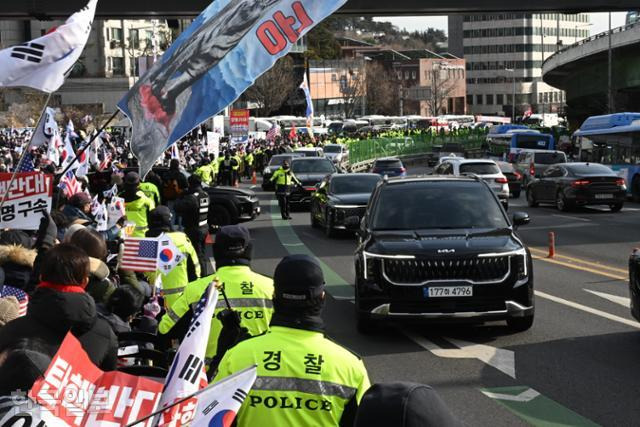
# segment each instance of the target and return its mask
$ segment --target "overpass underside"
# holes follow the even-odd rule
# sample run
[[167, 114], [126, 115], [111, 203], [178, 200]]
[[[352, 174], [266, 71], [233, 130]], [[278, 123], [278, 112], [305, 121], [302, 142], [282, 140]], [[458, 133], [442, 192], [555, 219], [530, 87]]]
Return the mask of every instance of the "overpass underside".
[[[566, 91], [567, 103], [567, 115], [571, 124], [579, 126], [588, 116], [607, 113], [608, 61], [607, 52], [605, 51], [566, 64], [545, 75], [544, 81], [553, 86]], [[640, 111], [640, 48], [640, 44], [633, 44], [613, 50], [612, 83], [614, 95], [614, 111]]]
[[[624, 11], [638, 9], [638, 0], [618, 0], [614, 1], [590, 0], [533, 0], [526, 2], [499, 0], [400, 0], [393, 1], [385, 0], [350, 0], [338, 13], [345, 14], [386, 16], [397, 15], [432, 15], [457, 13], [523, 11], [545, 11], [571, 13], [593, 11]], [[103, 0], [98, 3], [97, 18], [146, 18], [154, 16], [172, 18], [196, 16], [211, 3], [211, 0]], [[66, 17], [86, 4], [87, 0], [1, 0], [0, 5], [0, 19], [10, 18], [23, 19], [53, 19]]]

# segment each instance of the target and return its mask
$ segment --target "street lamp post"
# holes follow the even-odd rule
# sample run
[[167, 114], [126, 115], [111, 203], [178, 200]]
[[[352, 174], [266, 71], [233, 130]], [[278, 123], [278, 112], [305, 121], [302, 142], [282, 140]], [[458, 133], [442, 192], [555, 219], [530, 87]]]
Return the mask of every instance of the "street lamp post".
[[608, 18], [609, 29], [608, 32], [608, 84], [607, 88], [608, 100], [608, 113], [611, 114], [615, 111], [614, 104], [614, 100], [612, 82], [612, 15], [609, 11]]
[[507, 72], [511, 72], [512, 74], [513, 91], [512, 96], [512, 123], [515, 123], [515, 113], [516, 93], [516, 88], [515, 73], [515, 69], [505, 68], [506, 73]]

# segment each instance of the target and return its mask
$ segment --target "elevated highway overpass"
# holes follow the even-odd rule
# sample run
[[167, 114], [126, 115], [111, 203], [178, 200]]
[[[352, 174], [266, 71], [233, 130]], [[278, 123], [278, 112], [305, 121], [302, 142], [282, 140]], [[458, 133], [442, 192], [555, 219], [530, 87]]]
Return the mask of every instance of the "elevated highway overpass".
[[[638, 7], [638, 0], [533, 0], [526, 2], [499, 0], [399, 0], [394, 1], [384, 0], [350, 0], [339, 12], [343, 14], [368, 15], [419, 15], [484, 12], [521, 11], [547, 11], [573, 13], [592, 11], [622, 11], [633, 10]], [[192, 17], [197, 15], [210, 4], [211, 0], [104, 0], [98, 3], [97, 18], [141, 18], [155, 16], [160, 16], [169, 18]], [[12, 18], [21, 19], [53, 19], [66, 17], [83, 6], [87, 0], [1, 0], [0, 5], [0, 19]]]
[[[584, 119], [592, 115], [607, 113], [608, 61], [609, 33], [605, 32], [591, 37], [561, 50], [548, 58], [543, 65], [543, 79], [545, 83], [565, 91], [567, 100], [567, 114], [571, 124], [579, 126]], [[612, 83], [614, 103], [614, 111], [640, 111], [640, 22], [613, 29], [611, 36], [612, 56]]]

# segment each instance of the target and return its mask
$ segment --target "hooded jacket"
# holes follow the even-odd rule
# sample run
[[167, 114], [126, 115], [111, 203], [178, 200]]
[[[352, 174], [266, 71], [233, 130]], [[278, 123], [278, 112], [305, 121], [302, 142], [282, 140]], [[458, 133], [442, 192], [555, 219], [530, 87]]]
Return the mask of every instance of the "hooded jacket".
[[34, 264], [37, 254], [36, 250], [28, 249], [22, 246], [12, 245], [0, 245], [0, 266], [4, 272], [5, 279], [3, 284], [17, 288], [27, 290], [32, 277]]
[[0, 353], [9, 348], [14, 347], [16, 342], [25, 338], [40, 338], [48, 347], [50, 357], [54, 356], [67, 333], [71, 331], [80, 342], [94, 364], [105, 371], [116, 370], [118, 342], [107, 321], [98, 318], [93, 298], [87, 292], [68, 292], [55, 289], [38, 287], [33, 294], [29, 303], [27, 315], [10, 322], [0, 329]]
[[117, 287], [109, 278], [110, 272], [108, 266], [102, 261], [98, 259], [90, 257], [90, 269], [89, 282], [86, 288], [86, 292], [90, 294], [94, 299], [96, 303], [106, 303], [111, 295]]
[[450, 411], [435, 391], [427, 385], [404, 382], [375, 384], [366, 392], [361, 401], [358, 410], [354, 427], [366, 427], [378, 425], [383, 426], [408, 427], [462, 427], [463, 425]]

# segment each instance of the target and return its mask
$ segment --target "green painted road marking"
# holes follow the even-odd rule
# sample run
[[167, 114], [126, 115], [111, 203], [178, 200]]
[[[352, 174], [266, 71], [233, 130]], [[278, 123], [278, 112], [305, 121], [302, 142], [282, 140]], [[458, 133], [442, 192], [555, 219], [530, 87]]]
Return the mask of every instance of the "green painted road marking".
[[354, 298], [354, 288], [324, 262], [317, 257], [300, 239], [287, 220], [282, 220], [279, 211], [278, 202], [272, 199], [270, 202], [270, 214], [273, 226], [281, 243], [290, 254], [303, 254], [315, 257], [319, 261], [322, 268], [326, 284], [327, 292], [334, 297], [339, 298]]
[[548, 427], [553, 426], [581, 426], [590, 427], [598, 425], [554, 401], [542, 395], [530, 387], [524, 386], [515, 386], [511, 387], [485, 388], [480, 390], [483, 394], [492, 399], [522, 419], [534, 426]]

